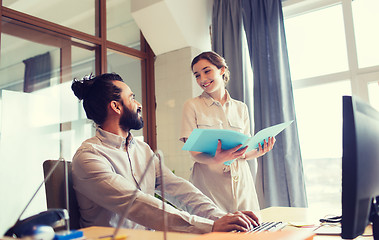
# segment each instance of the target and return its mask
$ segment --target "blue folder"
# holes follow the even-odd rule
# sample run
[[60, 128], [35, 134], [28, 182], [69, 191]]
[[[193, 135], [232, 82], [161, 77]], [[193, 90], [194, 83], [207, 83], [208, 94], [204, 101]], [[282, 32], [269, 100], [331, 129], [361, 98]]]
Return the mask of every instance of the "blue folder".
[[[194, 129], [187, 140], [182, 149], [183, 150], [201, 152], [209, 154], [214, 156], [217, 148], [218, 140], [221, 140], [221, 144], [222, 149], [227, 150], [232, 148], [242, 143], [242, 147], [248, 146], [247, 152], [259, 147], [258, 143], [261, 143], [263, 147], [264, 140], [268, 140], [269, 137], [274, 137], [290, 125], [294, 121], [292, 120], [287, 122], [286, 122], [269, 127], [261, 130], [256, 134], [254, 136], [250, 137], [242, 133], [231, 130], [223, 129]], [[230, 165], [233, 160], [223, 163], [226, 165]]]

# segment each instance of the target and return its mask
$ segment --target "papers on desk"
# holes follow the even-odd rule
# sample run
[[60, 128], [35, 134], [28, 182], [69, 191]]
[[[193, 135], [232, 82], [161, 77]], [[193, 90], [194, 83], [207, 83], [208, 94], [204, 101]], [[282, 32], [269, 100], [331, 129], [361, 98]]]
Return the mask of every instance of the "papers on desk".
[[342, 232], [341, 225], [337, 224], [323, 224], [325, 225], [321, 225], [314, 230], [313, 232], [318, 235], [341, 235], [341, 230]]
[[190, 240], [279, 240], [277, 239], [284, 240], [312, 240], [315, 234], [310, 231], [290, 231], [284, 230], [282, 231], [271, 232], [265, 231], [267, 232], [251, 233], [232, 233], [214, 232], [206, 234], [196, 237]]
[[[214, 156], [218, 145], [218, 140], [221, 140], [222, 148], [226, 150], [234, 147], [242, 143], [242, 147], [248, 146], [247, 152], [259, 147], [258, 142], [263, 146], [264, 140], [268, 140], [269, 137], [274, 137], [290, 125], [294, 120], [275, 125], [261, 130], [256, 134], [252, 137], [243, 134], [232, 130], [220, 129], [194, 129], [187, 140], [182, 149], [183, 150], [201, 152], [209, 154]], [[223, 163], [226, 165], [230, 165], [233, 160]]]

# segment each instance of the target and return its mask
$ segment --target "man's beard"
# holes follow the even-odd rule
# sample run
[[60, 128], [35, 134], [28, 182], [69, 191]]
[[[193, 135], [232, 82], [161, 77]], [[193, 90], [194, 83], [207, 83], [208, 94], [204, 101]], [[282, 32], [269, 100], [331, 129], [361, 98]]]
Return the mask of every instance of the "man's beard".
[[139, 113], [141, 110], [142, 109], [137, 109], [137, 112], [133, 112], [130, 110], [124, 105], [123, 106], [123, 113], [119, 121], [119, 125], [123, 131], [124, 130], [126, 132], [132, 129], [137, 130], [141, 129], [143, 127], [144, 123], [142, 117], [139, 117]]

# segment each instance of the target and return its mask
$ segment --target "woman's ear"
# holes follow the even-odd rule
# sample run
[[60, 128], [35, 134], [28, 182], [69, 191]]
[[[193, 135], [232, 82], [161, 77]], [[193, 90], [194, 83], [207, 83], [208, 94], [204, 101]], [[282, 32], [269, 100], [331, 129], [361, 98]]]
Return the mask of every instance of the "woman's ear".
[[225, 73], [225, 66], [224, 66], [220, 68], [220, 75], [224, 75]]

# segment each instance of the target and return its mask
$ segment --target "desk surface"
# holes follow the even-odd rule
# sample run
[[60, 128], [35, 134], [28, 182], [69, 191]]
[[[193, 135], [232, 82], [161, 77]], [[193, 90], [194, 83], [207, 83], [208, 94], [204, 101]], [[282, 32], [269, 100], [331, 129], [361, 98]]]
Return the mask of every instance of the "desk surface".
[[[301, 224], [306, 224], [310, 225], [312, 224], [319, 225], [319, 219], [332, 212], [326, 212], [305, 208], [276, 207], [271, 207], [262, 210], [260, 214], [263, 221], [281, 221], [294, 224], [294, 225]], [[150, 231], [126, 229], [120, 229], [118, 236], [119, 235], [126, 235], [128, 240], [142, 240], [146, 239], [151, 240], [163, 240], [163, 232], [157, 231]], [[114, 230], [113, 228], [103, 227], [91, 227], [82, 229], [86, 238], [89, 239], [96, 239], [113, 234]], [[178, 239], [183, 240], [192, 239], [198, 236], [197, 234], [189, 234], [183, 233], [167, 232], [167, 240], [176, 240]], [[313, 240], [337, 240], [342, 238], [340, 236], [324, 235], [316, 235]], [[300, 231], [312, 231], [312, 228], [300, 228], [292, 226], [288, 226], [284, 229]], [[365, 235], [373, 235], [370, 225], [366, 230]], [[359, 237], [355, 239], [370, 240], [374, 237]]]
[[[286, 207], [271, 207], [261, 210], [261, 216], [263, 221], [281, 221], [296, 225], [312, 225], [319, 226], [319, 219], [324, 217], [329, 214], [340, 215], [340, 212], [335, 212], [335, 210], [325, 209], [298, 208]], [[316, 235], [313, 240], [326, 240], [328, 239], [333, 240], [343, 239], [338, 235]], [[356, 238], [357, 239], [373, 240], [372, 234], [372, 230], [371, 225], [366, 228], [364, 235], [369, 235], [364, 237], [361, 236]], [[289, 229], [293, 230], [297, 229], [303, 231], [307, 228], [301, 228], [288, 225], [285, 229]], [[315, 228], [308, 228], [309, 231]]]
[[[131, 229], [120, 229], [117, 236], [125, 235], [127, 237], [126, 240], [164, 240], [163, 232], [157, 231], [137, 230]], [[105, 238], [112, 235], [114, 231], [114, 228], [108, 227], [87, 227], [89, 228], [80, 229], [83, 231], [84, 235], [87, 240]], [[187, 240], [192, 239], [200, 235], [195, 234], [179, 233], [173, 232], [167, 232], [167, 240]]]

